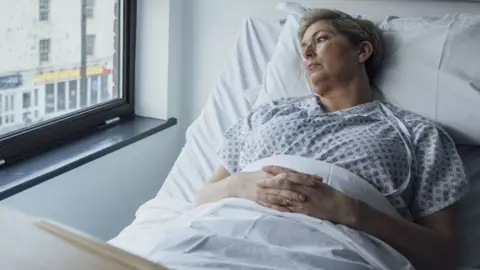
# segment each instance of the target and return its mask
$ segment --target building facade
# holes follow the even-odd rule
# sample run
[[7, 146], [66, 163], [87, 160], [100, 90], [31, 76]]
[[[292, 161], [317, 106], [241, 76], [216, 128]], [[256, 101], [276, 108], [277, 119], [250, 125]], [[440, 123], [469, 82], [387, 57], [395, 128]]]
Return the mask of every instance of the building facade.
[[[0, 135], [20, 128], [68, 114], [119, 97], [113, 79], [115, 47], [114, 37], [115, 7], [116, 0], [86, 0], [84, 13], [87, 19], [86, 35], [82, 37], [82, 11], [81, 6], [83, 0], [0, 0], [1, 5], [0, 14]], [[86, 88], [80, 89], [82, 51], [86, 53]], [[82, 50], [82, 38], [84, 38], [86, 47]]]

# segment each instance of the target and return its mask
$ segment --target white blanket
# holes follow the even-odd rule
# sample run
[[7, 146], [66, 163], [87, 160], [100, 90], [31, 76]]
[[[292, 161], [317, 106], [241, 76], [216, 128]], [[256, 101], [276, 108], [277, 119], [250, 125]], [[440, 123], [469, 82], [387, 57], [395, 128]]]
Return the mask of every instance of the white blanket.
[[[189, 205], [166, 199], [158, 213], [161, 217], [157, 217], [139, 224], [133, 224], [110, 243], [145, 257], [173, 269], [353, 269], [413, 269], [408, 260], [388, 245], [374, 237], [341, 225], [337, 225], [304, 215], [292, 213], [282, 213], [243, 199], [231, 198], [214, 203], [206, 204], [196, 208]], [[274, 156], [251, 164], [246, 170], [258, 170], [264, 165], [279, 165], [306, 173], [318, 175], [324, 177], [324, 182], [339, 190], [362, 200], [376, 208], [392, 215], [397, 215], [393, 206], [373, 187], [364, 180], [344, 169], [316, 160], [290, 156]]]

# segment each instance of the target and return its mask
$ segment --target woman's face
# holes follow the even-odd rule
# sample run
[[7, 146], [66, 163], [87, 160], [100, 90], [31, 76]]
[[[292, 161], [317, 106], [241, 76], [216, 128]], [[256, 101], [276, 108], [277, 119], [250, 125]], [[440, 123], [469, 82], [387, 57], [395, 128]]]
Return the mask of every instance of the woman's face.
[[358, 72], [359, 62], [358, 56], [359, 50], [354, 47], [344, 36], [340, 34], [326, 21], [318, 21], [310, 26], [305, 33], [301, 42], [302, 53], [305, 67], [308, 75], [311, 86], [319, 95], [323, 89], [328, 89], [332, 86], [349, 80]]

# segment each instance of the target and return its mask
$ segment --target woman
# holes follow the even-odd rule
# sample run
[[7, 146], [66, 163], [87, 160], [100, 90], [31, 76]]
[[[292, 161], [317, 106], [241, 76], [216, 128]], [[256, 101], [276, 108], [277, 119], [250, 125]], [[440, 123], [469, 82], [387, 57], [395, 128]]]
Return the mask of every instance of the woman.
[[[226, 144], [219, 154], [223, 164], [212, 174], [211, 181], [197, 193], [197, 205], [216, 201], [229, 197], [242, 197], [279, 211], [299, 213], [341, 224], [371, 234], [389, 244], [405, 256], [417, 269], [451, 269], [455, 267], [456, 240], [454, 224], [454, 205], [469, 189], [462, 164], [454, 144], [447, 134], [425, 119], [387, 104], [373, 100], [371, 83], [379, 67], [383, 48], [380, 33], [371, 22], [354, 18], [342, 12], [315, 8], [304, 15], [299, 28], [299, 39], [310, 85], [316, 97], [288, 98], [265, 104], [253, 110], [225, 134]], [[259, 159], [278, 154], [293, 155], [315, 158], [344, 168], [362, 177], [385, 195], [403, 218], [397, 218], [383, 213], [322, 183], [319, 177], [302, 174], [285, 168], [270, 166], [256, 172], [240, 172], [246, 165]]]

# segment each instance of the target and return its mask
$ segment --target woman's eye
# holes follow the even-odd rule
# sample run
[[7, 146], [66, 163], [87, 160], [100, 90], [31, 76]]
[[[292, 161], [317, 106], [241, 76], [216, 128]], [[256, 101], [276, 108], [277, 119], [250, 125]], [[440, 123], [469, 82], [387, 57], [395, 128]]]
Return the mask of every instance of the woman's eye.
[[319, 43], [323, 42], [323, 41], [327, 40], [327, 37], [325, 36], [319, 36], [318, 38], [317, 36], [316, 42]]

